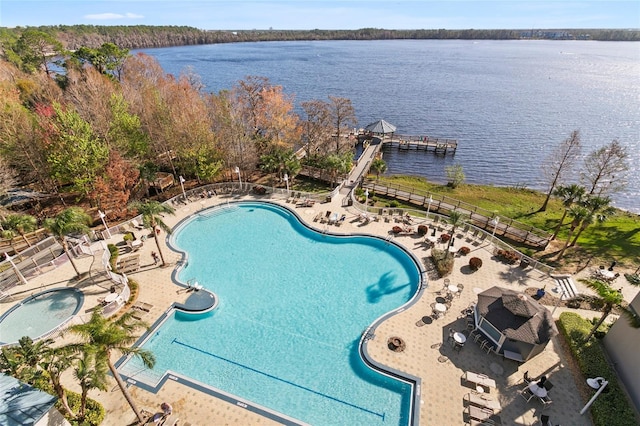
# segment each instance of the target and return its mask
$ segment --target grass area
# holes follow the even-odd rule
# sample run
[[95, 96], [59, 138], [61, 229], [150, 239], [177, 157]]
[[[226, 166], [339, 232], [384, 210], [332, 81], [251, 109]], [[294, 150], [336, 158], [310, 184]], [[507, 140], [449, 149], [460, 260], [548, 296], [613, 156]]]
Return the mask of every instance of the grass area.
[[[454, 189], [447, 186], [432, 183], [421, 177], [409, 176], [384, 176], [379, 179], [381, 185], [386, 183], [405, 186], [422, 192], [447, 196], [482, 208], [494, 212], [499, 216], [508, 217], [543, 230], [553, 233], [563, 214], [564, 210], [561, 202], [552, 198], [545, 212], [536, 212], [544, 202], [545, 194], [530, 189], [522, 188], [463, 184]], [[634, 265], [640, 264], [640, 216], [619, 210], [616, 214], [603, 223], [591, 225], [582, 233], [577, 243], [578, 247], [567, 250], [564, 263], [579, 263], [580, 265], [611, 262], [613, 258], [622, 266], [626, 265], [635, 269]], [[566, 224], [561, 229], [556, 240], [548, 252], [538, 254], [545, 262], [553, 265], [553, 258], [568, 236], [570, 225]]]
[[[569, 312], [561, 313], [557, 326], [568, 344], [572, 354], [578, 365], [583, 376], [581, 383], [584, 383], [587, 377], [606, 377], [609, 383], [605, 389], [607, 392], [601, 393], [591, 407], [590, 412], [596, 426], [629, 426], [638, 424], [633, 410], [625, 393], [618, 383], [616, 373], [607, 361], [605, 351], [600, 340], [594, 339], [584, 343], [584, 338], [588, 335], [592, 327], [592, 323], [576, 314]], [[591, 397], [593, 390], [587, 390], [586, 397]], [[582, 394], [586, 388], [583, 384]]]

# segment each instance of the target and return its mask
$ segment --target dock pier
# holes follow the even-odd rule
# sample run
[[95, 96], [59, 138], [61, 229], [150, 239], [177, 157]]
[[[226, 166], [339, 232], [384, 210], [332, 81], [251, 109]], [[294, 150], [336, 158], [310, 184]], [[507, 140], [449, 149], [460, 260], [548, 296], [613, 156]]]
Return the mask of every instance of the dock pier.
[[458, 144], [457, 140], [452, 139], [412, 136], [407, 136], [395, 135], [394, 137], [382, 140], [382, 144], [393, 146], [400, 150], [409, 150], [413, 149], [418, 150], [431, 151], [437, 154], [445, 155], [449, 154], [454, 155], [457, 149]]

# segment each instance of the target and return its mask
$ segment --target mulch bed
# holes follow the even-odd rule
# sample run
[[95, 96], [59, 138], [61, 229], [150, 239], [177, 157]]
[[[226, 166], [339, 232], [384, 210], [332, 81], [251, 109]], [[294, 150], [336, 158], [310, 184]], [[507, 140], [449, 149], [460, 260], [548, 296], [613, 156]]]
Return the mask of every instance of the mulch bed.
[[[538, 301], [542, 304], [548, 306], [555, 306], [559, 302], [558, 306], [576, 309], [590, 310], [596, 312], [602, 312], [602, 307], [598, 300], [598, 298], [590, 295], [581, 295], [575, 298], [569, 300], [561, 301], [552, 292], [546, 291], [544, 296], [541, 298], [537, 298], [537, 290], [539, 289], [530, 287], [525, 290], [525, 294]], [[615, 307], [612, 311], [613, 314], [620, 315], [621, 311]]]

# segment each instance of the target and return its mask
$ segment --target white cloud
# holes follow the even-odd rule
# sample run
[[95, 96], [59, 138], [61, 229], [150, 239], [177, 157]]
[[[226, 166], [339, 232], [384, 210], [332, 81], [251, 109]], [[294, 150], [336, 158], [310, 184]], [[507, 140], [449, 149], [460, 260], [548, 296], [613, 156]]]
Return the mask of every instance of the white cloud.
[[145, 17], [142, 15], [131, 13], [122, 14], [114, 13], [102, 13], [100, 14], [93, 14], [85, 15], [84, 18], [91, 20], [109, 20], [130, 19], [140, 19]]

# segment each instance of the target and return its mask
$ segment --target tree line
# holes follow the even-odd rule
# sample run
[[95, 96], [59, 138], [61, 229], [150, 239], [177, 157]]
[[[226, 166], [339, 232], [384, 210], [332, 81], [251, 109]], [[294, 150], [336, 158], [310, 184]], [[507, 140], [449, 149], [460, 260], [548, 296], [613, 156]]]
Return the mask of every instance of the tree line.
[[[294, 112], [294, 97], [264, 77], [248, 76], [229, 89], [216, 93], [203, 93], [199, 76], [188, 70], [177, 76], [165, 74], [156, 59], [144, 54], [131, 55], [127, 50], [108, 42], [97, 48], [81, 47], [72, 52], [65, 49], [60, 41], [44, 32], [30, 29], [13, 42], [0, 61], [0, 173], [8, 177], [0, 187], [0, 191], [25, 186], [66, 199], [69, 194], [117, 217], [126, 217], [128, 201], [146, 196], [159, 170], [204, 184], [223, 179], [237, 167], [246, 175], [258, 169], [273, 175], [273, 179], [281, 182], [286, 172], [291, 182], [304, 164], [325, 169], [333, 176], [349, 172], [352, 159], [352, 143], [345, 137], [347, 130], [356, 126], [355, 111], [350, 100], [334, 96], [302, 103], [302, 116]], [[301, 148], [305, 155], [295, 154]]]
[[616, 41], [640, 41], [640, 30], [606, 29], [460, 29], [425, 29], [399, 30], [375, 28], [365, 28], [353, 30], [281, 30], [276, 29], [254, 30], [204, 30], [187, 26], [151, 26], [143, 25], [127, 26], [59, 25], [55, 26], [0, 28], [0, 40], [12, 41], [18, 38], [25, 30], [32, 29], [44, 32], [59, 40], [67, 49], [74, 50], [83, 46], [97, 48], [106, 43], [113, 43], [123, 48], [130, 49], [238, 42], [323, 40], [354, 40], [447, 39], [488, 40], [546, 39]]

